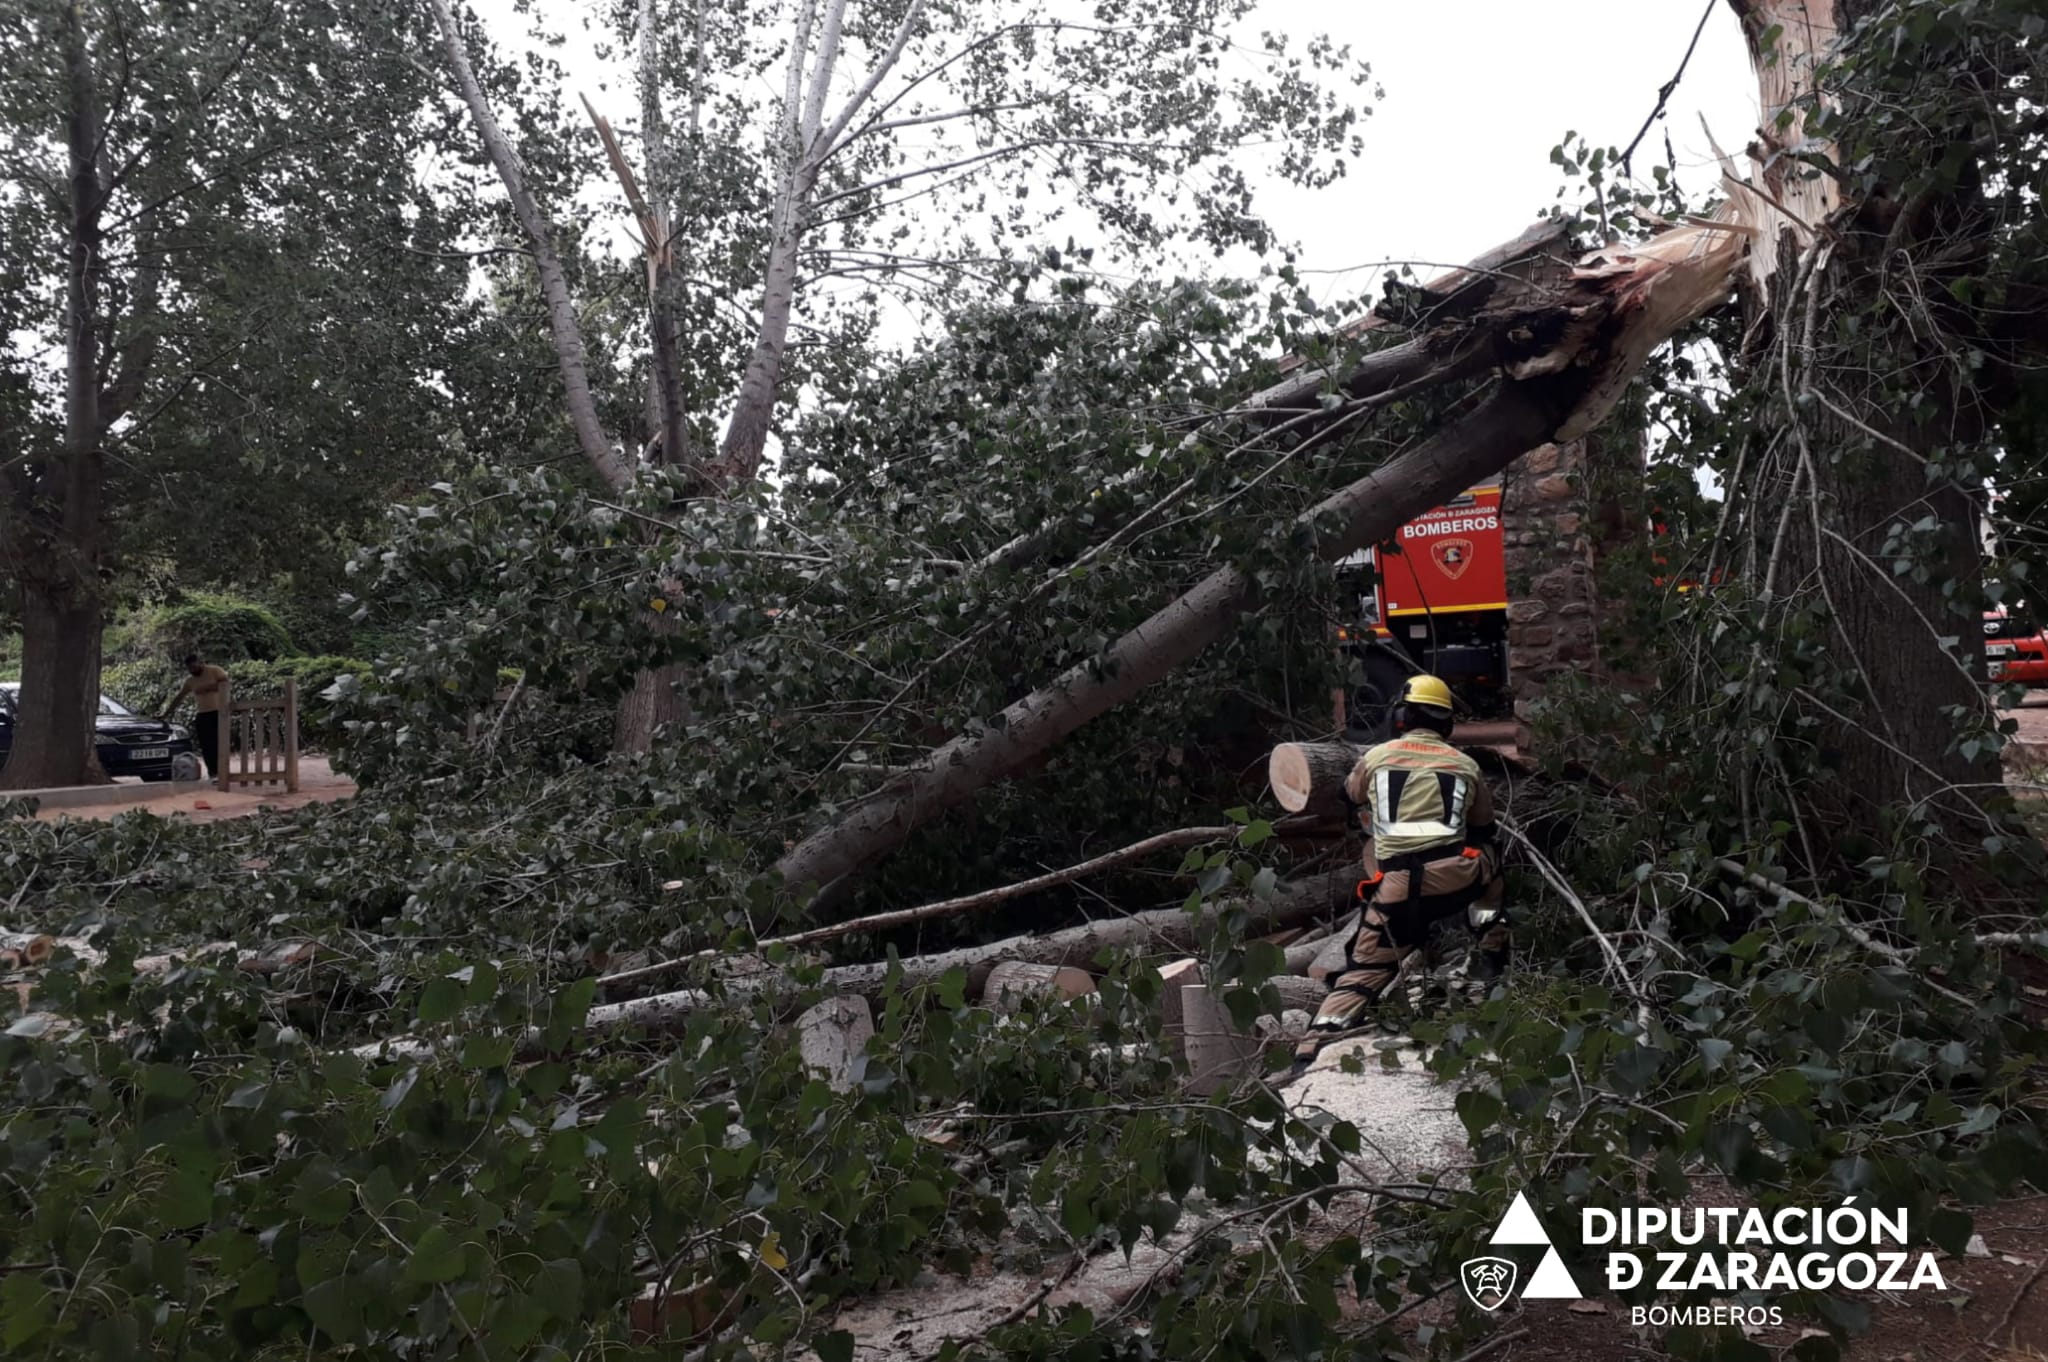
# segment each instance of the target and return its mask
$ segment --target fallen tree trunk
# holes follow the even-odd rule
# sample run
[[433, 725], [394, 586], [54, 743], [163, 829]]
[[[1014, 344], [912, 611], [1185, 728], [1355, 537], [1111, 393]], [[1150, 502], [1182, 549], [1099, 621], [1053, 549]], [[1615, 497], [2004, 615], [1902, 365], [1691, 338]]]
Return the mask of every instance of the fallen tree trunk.
[[[1086, 967], [1105, 950], [1132, 949], [1181, 957], [1197, 946], [1225, 910], [1249, 912], [1248, 933], [1305, 924], [1338, 911], [1350, 902], [1356, 872], [1344, 867], [1282, 886], [1269, 900], [1225, 900], [1205, 904], [1198, 914], [1179, 908], [1153, 910], [1037, 936], [1026, 936], [896, 961], [839, 966], [826, 969], [816, 989], [831, 995], [879, 996], [896, 969], [905, 988], [937, 983], [951, 969], [966, 971], [968, 996], [980, 997], [997, 965], [1007, 961]], [[591, 1008], [585, 1023], [596, 1030], [642, 1028], [658, 1032], [710, 1007], [761, 998], [773, 999], [777, 1013], [790, 1013], [808, 992], [786, 972], [772, 971], [728, 981], [718, 997], [703, 989], [683, 990]], [[434, 1053], [433, 1041], [390, 1038], [354, 1047], [350, 1052], [359, 1058], [424, 1058]], [[534, 1053], [542, 1043], [537, 1029], [523, 1039], [524, 1052]]]
[[[1102, 657], [1079, 665], [1003, 712], [1002, 721], [942, 745], [919, 772], [892, 782], [792, 849], [777, 864], [785, 884], [801, 891], [822, 888], [891, 851], [921, 825], [1023, 765], [1092, 720], [1138, 694], [1225, 637], [1257, 599], [1252, 583], [1236, 568], [1216, 571], [1112, 645]], [[1558, 388], [1515, 383], [1501, 388], [1468, 415], [1405, 455], [1321, 503], [1300, 519], [1322, 557], [1333, 560], [1390, 535], [1403, 523], [1501, 468], [1524, 451], [1544, 442], [1570, 409]]]
[[1340, 816], [1349, 812], [1344, 801], [1344, 782], [1366, 749], [1344, 742], [1325, 743], [1281, 743], [1269, 754], [1269, 783], [1277, 803], [1288, 812]]
[[[1568, 270], [1539, 248], [1486, 273], [1472, 284], [1479, 297], [1456, 324], [1426, 337], [1426, 349], [1445, 357], [1444, 377], [1473, 371], [1475, 357], [1504, 376], [1485, 401], [1415, 448], [1310, 509], [1296, 523], [1319, 557], [1332, 561], [1391, 535], [1402, 525], [1541, 444], [1578, 438], [1605, 418], [1648, 353], [1687, 323], [1725, 301], [1754, 228], [1752, 199], [1732, 183], [1718, 217], [1671, 228], [1636, 248], [1601, 250]], [[1225, 636], [1258, 599], [1251, 583], [1233, 567], [1216, 571], [1093, 658], [1011, 706], [980, 732], [964, 734], [932, 751], [920, 771], [889, 783], [787, 852], [776, 865], [786, 886], [806, 896], [825, 890], [896, 848], [917, 828], [1033, 760], [1086, 723], [1148, 688]]]
[[[774, 946], [800, 948], [866, 931], [877, 931], [975, 911], [1044, 889], [1056, 887], [1167, 848], [1188, 846], [1234, 837], [1238, 830], [1234, 825], [1178, 829], [1155, 836], [1063, 869], [975, 894], [864, 916], [759, 941], [752, 949], [756, 955]], [[657, 962], [599, 977], [599, 987], [614, 988], [680, 972], [693, 961], [721, 957], [723, 951], [707, 949], [685, 957]]]

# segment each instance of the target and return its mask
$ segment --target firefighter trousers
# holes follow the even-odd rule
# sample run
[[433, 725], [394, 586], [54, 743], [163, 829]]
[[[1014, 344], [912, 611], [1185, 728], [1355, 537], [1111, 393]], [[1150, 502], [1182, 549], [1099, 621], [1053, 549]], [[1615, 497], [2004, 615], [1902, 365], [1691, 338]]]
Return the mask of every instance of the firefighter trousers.
[[1462, 913], [1472, 938], [1468, 967], [1472, 979], [1489, 980], [1506, 971], [1512, 942], [1502, 905], [1505, 887], [1495, 851], [1487, 847], [1473, 857], [1460, 853], [1385, 870], [1347, 947], [1346, 968], [1332, 979], [1332, 985], [1297, 1052], [1297, 1060], [1311, 1059], [1331, 1032], [1347, 1031], [1362, 1024], [1438, 927]]

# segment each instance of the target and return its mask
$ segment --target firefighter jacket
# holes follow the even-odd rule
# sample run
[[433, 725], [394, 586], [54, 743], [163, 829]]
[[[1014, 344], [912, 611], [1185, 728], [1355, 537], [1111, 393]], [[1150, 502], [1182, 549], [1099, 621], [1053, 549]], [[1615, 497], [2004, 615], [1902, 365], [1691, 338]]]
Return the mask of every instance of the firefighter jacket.
[[1427, 729], [1419, 729], [1369, 749], [1346, 778], [1346, 793], [1358, 810], [1361, 826], [1370, 839], [1370, 855], [1382, 864], [1416, 858], [1420, 852], [1456, 856], [1465, 848], [1490, 842], [1495, 829], [1490, 793], [1474, 759]]

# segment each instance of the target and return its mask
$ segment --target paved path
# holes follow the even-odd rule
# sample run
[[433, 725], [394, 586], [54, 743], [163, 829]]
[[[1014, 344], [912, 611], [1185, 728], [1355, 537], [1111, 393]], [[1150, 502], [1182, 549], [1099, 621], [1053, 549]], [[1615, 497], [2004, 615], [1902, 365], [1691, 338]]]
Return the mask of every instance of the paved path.
[[2015, 740], [2029, 756], [2039, 759], [2048, 759], [2048, 690], [2035, 690], [2030, 692], [2020, 708], [2004, 712], [2005, 716], [2017, 720], [2019, 725]]
[[353, 781], [333, 771], [324, 757], [301, 756], [299, 792], [287, 795], [281, 786], [243, 787], [228, 795], [211, 786], [200, 791], [175, 794], [160, 791], [160, 787], [136, 783], [136, 797], [129, 802], [40, 811], [36, 817], [46, 822], [65, 818], [103, 820], [133, 809], [144, 809], [163, 817], [179, 816], [194, 822], [207, 822], [253, 815], [263, 809], [285, 810], [351, 798], [358, 790]]

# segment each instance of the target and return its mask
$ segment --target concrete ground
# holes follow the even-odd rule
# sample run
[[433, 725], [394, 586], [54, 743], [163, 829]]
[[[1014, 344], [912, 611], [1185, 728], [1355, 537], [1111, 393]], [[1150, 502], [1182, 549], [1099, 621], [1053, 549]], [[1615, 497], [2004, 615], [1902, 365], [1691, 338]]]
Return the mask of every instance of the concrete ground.
[[288, 795], [281, 786], [244, 786], [226, 795], [213, 786], [173, 793], [160, 786], [135, 783], [133, 799], [78, 808], [44, 810], [36, 815], [43, 822], [66, 818], [104, 820], [130, 810], [145, 809], [162, 817], [181, 817], [197, 823], [249, 816], [263, 809], [290, 810], [311, 804], [333, 802], [352, 797], [358, 789], [350, 779], [333, 771], [325, 757], [302, 756], [300, 760], [300, 791]]
[[2016, 720], [2019, 725], [2015, 740], [2029, 755], [2038, 759], [2048, 759], [2048, 690], [2034, 690], [2029, 693], [2020, 708], [2005, 712], [2005, 716]]

